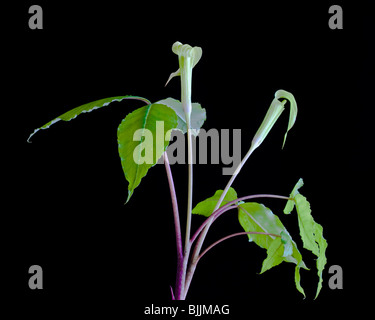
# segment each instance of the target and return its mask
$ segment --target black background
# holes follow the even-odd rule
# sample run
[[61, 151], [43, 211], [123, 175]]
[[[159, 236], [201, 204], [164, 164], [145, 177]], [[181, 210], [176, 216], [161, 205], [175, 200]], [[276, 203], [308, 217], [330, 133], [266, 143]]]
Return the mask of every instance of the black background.
[[[3, 171], [4, 185], [2, 219], [4, 283], [2, 290], [16, 304], [13, 313], [26, 312], [30, 318], [50, 317], [61, 313], [91, 316], [100, 313], [122, 316], [130, 313], [141, 319], [145, 306], [155, 303], [171, 306], [169, 285], [175, 284], [175, 241], [170, 197], [164, 168], [160, 164], [151, 169], [126, 206], [127, 186], [117, 152], [116, 129], [127, 113], [143, 105], [138, 101], [124, 101], [79, 117], [71, 122], [59, 123], [47, 130], [38, 132], [29, 144], [25, 141], [33, 130], [68, 110], [85, 103], [106, 97], [129, 94], [144, 96], [153, 102], [170, 96], [179, 99], [180, 87], [178, 79], [163, 87], [170, 74], [178, 68], [177, 58], [170, 49], [175, 40], [202, 47], [203, 57], [193, 72], [193, 101], [200, 102], [208, 113], [204, 128], [240, 128], [242, 132], [242, 156], [248, 149], [252, 139], [277, 89], [293, 92], [299, 107], [297, 122], [289, 134], [285, 149], [281, 150], [283, 136], [287, 126], [288, 112], [283, 115], [263, 144], [252, 156], [233, 185], [239, 196], [257, 193], [288, 194], [301, 176], [306, 183], [301, 191], [311, 202], [314, 219], [323, 226], [328, 245], [323, 288], [318, 299], [313, 301], [318, 280], [313, 256], [301, 248], [296, 215], [282, 216], [283, 201], [266, 200], [265, 204], [278, 214], [298, 244], [311, 271], [301, 271], [302, 284], [307, 295], [305, 301], [294, 285], [294, 266], [285, 263], [259, 276], [265, 251], [247, 242], [245, 237], [229, 240], [214, 249], [199, 263], [188, 297], [189, 303], [230, 303], [233, 318], [257, 314], [270, 316], [314, 311], [335, 314], [354, 309], [363, 311], [366, 301], [352, 302], [371, 287], [372, 272], [370, 268], [372, 228], [373, 119], [374, 51], [374, 14], [365, 1], [353, 6], [343, 2], [276, 3], [217, 2], [131, 3], [94, 2], [86, 5], [66, 2], [24, 2], [11, 9], [6, 40], [4, 66], [6, 81], [4, 96], [7, 117], [3, 119], [5, 153]], [[225, 186], [229, 177], [221, 175], [222, 165], [195, 165], [194, 203], [201, 201]], [[235, 215], [227, 213], [210, 229], [206, 244], [233, 232], [241, 231]], [[187, 169], [184, 165], [172, 165], [182, 217], [186, 208]], [[330, 30], [328, 8], [333, 4], [341, 4], [344, 12], [344, 30]], [[344, 272], [344, 290], [331, 290], [328, 286], [330, 265], [340, 265]], [[35, 264], [40, 265], [44, 273], [44, 290], [30, 290], [28, 268]], [[28, 9], [34, 3], [43, 7], [43, 30], [30, 30]], [[204, 220], [200, 217], [194, 217], [193, 229]]]

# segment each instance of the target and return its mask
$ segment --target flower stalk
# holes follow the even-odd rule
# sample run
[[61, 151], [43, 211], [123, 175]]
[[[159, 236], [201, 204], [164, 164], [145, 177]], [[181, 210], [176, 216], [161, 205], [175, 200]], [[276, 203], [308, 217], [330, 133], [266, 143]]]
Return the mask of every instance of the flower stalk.
[[175, 299], [180, 300], [185, 298], [185, 287], [184, 289], [187, 268], [191, 246], [190, 241], [193, 194], [193, 149], [192, 145], [191, 118], [192, 105], [191, 101], [192, 85], [192, 74], [193, 68], [199, 61], [202, 55], [202, 49], [198, 47], [192, 47], [186, 44], [184, 45], [179, 42], [175, 42], [172, 47], [172, 51], [178, 56], [179, 64], [179, 69], [170, 75], [167, 83], [175, 76], [181, 76], [181, 101], [185, 116], [187, 126], [188, 146], [188, 188], [187, 211], [185, 241], [182, 263], [179, 260], [176, 282], [176, 286]]

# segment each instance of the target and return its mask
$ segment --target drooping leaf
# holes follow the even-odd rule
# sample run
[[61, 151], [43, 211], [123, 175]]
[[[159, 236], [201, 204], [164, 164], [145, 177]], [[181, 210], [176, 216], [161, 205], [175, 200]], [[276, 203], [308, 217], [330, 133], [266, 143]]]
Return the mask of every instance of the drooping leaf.
[[108, 106], [112, 102], [117, 101], [121, 101], [125, 99], [134, 99], [143, 101], [148, 102], [148, 100], [144, 98], [135, 96], [125, 95], [127, 96], [119, 96], [101, 99], [82, 105], [71, 110], [61, 115], [39, 128], [35, 129], [33, 133], [29, 137], [27, 141], [30, 142], [30, 138], [38, 131], [42, 129], [46, 129], [57, 122], [61, 120], [65, 121], [69, 121], [75, 118], [82, 113], [86, 113], [102, 107]]
[[[213, 196], [202, 201], [197, 204], [192, 211], [193, 214], [199, 214], [208, 217], [213, 213], [213, 211], [223, 192], [223, 190], [217, 190]], [[236, 191], [232, 188], [229, 188], [220, 206], [221, 207], [227, 203], [237, 199], [237, 195]]]
[[318, 272], [317, 272], [319, 277], [319, 281], [315, 298], [318, 296], [322, 287], [323, 279], [322, 275], [327, 261], [325, 254], [328, 245], [326, 240], [324, 239], [323, 234], [323, 228], [320, 224], [316, 223], [315, 222], [314, 229], [315, 236], [319, 247], [319, 256], [316, 263]]
[[[165, 105], [169, 107], [175, 111], [178, 117], [178, 122], [177, 129], [181, 131], [185, 134], [187, 131], [186, 117], [182, 105], [181, 101], [171, 98], [166, 98], [168, 99], [161, 100], [155, 103]], [[199, 133], [199, 131], [203, 124], [206, 119], [206, 110], [198, 103], [192, 103], [192, 111], [190, 117], [190, 122], [192, 132], [196, 137]]]
[[257, 234], [248, 234], [249, 241], [253, 241], [259, 246], [267, 250], [267, 258], [263, 261], [261, 273], [262, 273], [279, 264], [283, 261], [290, 262], [296, 264], [295, 271], [295, 283], [298, 290], [303, 294], [305, 293], [300, 285], [300, 268], [308, 269], [302, 260], [302, 257], [295, 243], [286, 229], [277, 216], [273, 214], [271, 210], [262, 204], [250, 202], [239, 205], [239, 221], [241, 225], [246, 232], [261, 232], [270, 234], [271, 235]]
[[177, 128], [177, 114], [170, 108], [161, 104], [150, 104], [128, 114], [118, 127], [118, 148], [122, 166], [126, 178], [129, 183], [128, 190], [128, 197], [126, 202], [128, 202], [135, 188], [139, 185], [141, 180], [147, 173], [150, 167], [156, 164], [158, 160], [166, 149], [169, 143], [170, 135], [171, 130]]
[[318, 295], [322, 287], [322, 275], [326, 262], [327, 262], [325, 254], [328, 245], [323, 236], [323, 227], [319, 224], [315, 222], [311, 214], [311, 209], [310, 204], [304, 196], [299, 193], [299, 188], [303, 187], [303, 181], [301, 178], [294, 187], [290, 196], [293, 200], [288, 200], [283, 213], [289, 214], [296, 205], [296, 211], [297, 211], [300, 233], [304, 248], [310, 250], [313, 254], [317, 256], [317, 267], [319, 280], [315, 299]]
[[316, 263], [319, 277], [319, 281], [315, 298], [318, 296], [321, 289], [323, 280], [322, 275], [326, 262], [327, 262], [325, 254], [326, 249], [328, 245], [326, 241], [323, 236], [323, 227], [319, 224], [315, 222], [311, 214], [310, 204], [304, 196], [298, 193], [295, 197], [298, 220], [300, 230], [300, 234], [302, 239], [304, 248], [305, 248], [313, 252], [317, 257]]

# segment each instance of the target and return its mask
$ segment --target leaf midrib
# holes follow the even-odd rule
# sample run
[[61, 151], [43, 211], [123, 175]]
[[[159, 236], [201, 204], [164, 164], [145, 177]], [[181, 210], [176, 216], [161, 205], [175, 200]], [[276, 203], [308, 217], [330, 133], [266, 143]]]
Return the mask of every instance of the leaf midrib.
[[[246, 213], [253, 221], [255, 223], [265, 232], [268, 233], [271, 233], [259, 222], [245, 209], [244, 208], [243, 206], [239, 205], [238, 207]], [[275, 237], [270, 235], [270, 234], [267, 235], [272, 238], [274, 241]]]
[[[144, 137], [144, 134], [147, 121], [148, 116], [152, 106], [152, 104], [146, 106], [146, 112], [143, 120], [142, 129], [142, 137]], [[141, 149], [139, 149], [139, 152], [137, 160], [136, 172], [134, 176], [133, 182], [132, 184], [134, 185], [138, 175], [138, 171], [140, 166], [139, 161], [139, 160], [141, 156]], [[143, 142], [141, 138], [140, 144], [141, 143]]]

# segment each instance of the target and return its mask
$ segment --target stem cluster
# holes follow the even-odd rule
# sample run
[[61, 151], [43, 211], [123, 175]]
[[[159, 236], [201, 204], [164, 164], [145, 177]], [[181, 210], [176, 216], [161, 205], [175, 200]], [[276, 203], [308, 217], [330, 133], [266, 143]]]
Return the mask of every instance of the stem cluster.
[[[240, 201], [256, 198], [275, 198], [289, 200], [289, 197], [269, 194], [263, 194], [251, 195], [239, 198], [228, 203], [221, 207], [220, 206], [229, 188], [240, 170], [236, 170], [236, 173], [232, 176], [227, 185], [212, 214], [200, 226], [190, 238], [192, 208], [191, 203], [188, 205], [186, 231], [185, 246], [183, 250], [180, 220], [176, 194], [172, 174], [167, 154], [165, 151], [164, 159], [171, 196], [175, 227], [177, 254], [177, 269], [175, 289], [172, 293], [172, 298], [178, 300], [184, 300], [187, 294], [197, 265], [200, 259], [211, 249], [221, 242], [236, 236], [251, 234], [262, 234], [277, 237], [281, 237], [278, 235], [259, 232], [240, 232], [228, 235], [218, 240], [210, 245], [201, 253], [202, 246], [208, 231], [213, 222], [221, 215], [230, 210], [237, 208]], [[190, 258], [191, 249], [196, 239], [197, 241], [192, 254]], [[247, 160], [248, 156], [245, 157], [238, 167], [242, 167], [243, 163]]]
[[[277, 91], [274, 99], [261, 125], [255, 135], [250, 146], [249, 150], [238, 166], [228, 182], [210, 217], [205, 221], [191, 237], [191, 228], [193, 193], [193, 160], [192, 135], [190, 123], [192, 108], [191, 102], [192, 84], [192, 74], [193, 68], [201, 58], [202, 54], [201, 48], [197, 47], [193, 47], [176, 42], [172, 47], [172, 51], [179, 56], [179, 70], [172, 74], [168, 80], [177, 75], [181, 75], [181, 101], [185, 116], [187, 126], [188, 146], [188, 188], [187, 211], [185, 241], [183, 248], [177, 199], [172, 176], [166, 152], [164, 154], [165, 162], [173, 206], [177, 248], [177, 271], [175, 291], [172, 294], [173, 299], [184, 300], [186, 296], [198, 262], [208, 251], [221, 242], [232, 237], [247, 234], [250, 232], [240, 232], [225, 237], [217, 241], [208, 247], [201, 253], [202, 247], [207, 234], [212, 224], [221, 214], [238, 206], [238, 201], [256, 197], [271, 197], [276, 198], [289, 199], [288, 197], [269, 195], [258, 195], [250, 196], [238, 199], [220, 207], [229, 189], [245, 163], [253, 152], [263, 141], [283, 111], [286, 100], [280, 102], [277, 98], [286, 98], [293, 102], [291, 107], [293, 112], [291, 112], [288, 126], [288, 130], [293, 126], [297, 112], [297, 108], [294, 99], [292, 95], [282, 90]], [[191, 255], [191, 250], [195, 241], [197, 242]], [[275, 236], [270, 234], [264, 233], [268, 235]]]

